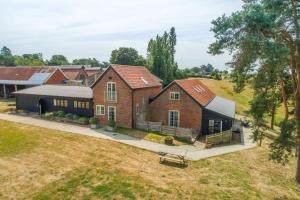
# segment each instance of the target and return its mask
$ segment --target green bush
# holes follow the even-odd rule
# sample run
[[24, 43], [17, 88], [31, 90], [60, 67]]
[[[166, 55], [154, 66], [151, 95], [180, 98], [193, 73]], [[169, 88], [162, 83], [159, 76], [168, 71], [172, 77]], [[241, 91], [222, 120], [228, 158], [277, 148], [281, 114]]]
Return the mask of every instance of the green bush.
[[99, 119], [94, 117], [92, 117], [89, 119], [89, 123], [92, 124], [99, 124]]
[[114, 127], [115, 129], [116, 125], [116, 122], [113, 120], [109, 120], [108, 124], [110, 127]]
[[52, 112], [46, 112], [44, 115], [44, 116], [46, 119], [50, 119], [54, 117], [54, 113]]
[[65, 115], [65, 118], [69, 119], [73, 119], [73, 114], [68, 113], [68, 114]]
[[75, 114], [73, 114], [72, 117], [73, 120], [79, 120], [80, 117]]
[[174, 137], [170, 136], [166, 136], [165, 139], [165, 144], [169, 145], [173, 145]]
[[66, 116], [64, 115], [66, 115], [64, 111], [60, 110], [61, 111], [57, 111], [56, 114], [57, 117], [62, 117], [62, 118]]
[[87, 125], [89, 123], [89, 119], [85, 117], [80, 117], [77, 121], [81, 124]]

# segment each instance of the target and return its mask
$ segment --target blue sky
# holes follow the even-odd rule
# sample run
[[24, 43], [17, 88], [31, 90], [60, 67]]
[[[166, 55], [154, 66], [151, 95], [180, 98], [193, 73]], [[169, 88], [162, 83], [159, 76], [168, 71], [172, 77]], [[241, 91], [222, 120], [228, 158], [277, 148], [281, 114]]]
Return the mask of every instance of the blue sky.
[[176, 60], [181, 67], [190, 67], [210, 63], [219, 68], [224, 68], [226, 62], [230, 61], [230, 55], [212, 56], [207, 53], [208, 45], [214, 41], [213, 33], [210, 30], [212, 20], [224, 14], [228, 14], [241, 8], [242, 0], [120, 0], [10, 0], [0, 0], [0, 46], [6, 45], [16, 54], [33, 53], [42, 52], [45, 59], [47, 59], [54, 54], [62, 54], [68, 57], [70, 61], [75, 58], [88, 57], [94, 57], [101, 61], [108, 61], [111, 51], [116, 48], [126, 46], [135, 48], [145, 57], [148, 41], [152, 38], [173, 26], [176, 28], [177, 35]]

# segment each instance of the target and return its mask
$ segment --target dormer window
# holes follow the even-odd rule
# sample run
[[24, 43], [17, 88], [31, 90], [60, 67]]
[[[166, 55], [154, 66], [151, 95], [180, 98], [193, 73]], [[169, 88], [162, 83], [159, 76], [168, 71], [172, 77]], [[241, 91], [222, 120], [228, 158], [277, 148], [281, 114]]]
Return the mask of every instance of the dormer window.
[[170, 100], [180, 100], [180, 93], [178, 92], [170, 92]]

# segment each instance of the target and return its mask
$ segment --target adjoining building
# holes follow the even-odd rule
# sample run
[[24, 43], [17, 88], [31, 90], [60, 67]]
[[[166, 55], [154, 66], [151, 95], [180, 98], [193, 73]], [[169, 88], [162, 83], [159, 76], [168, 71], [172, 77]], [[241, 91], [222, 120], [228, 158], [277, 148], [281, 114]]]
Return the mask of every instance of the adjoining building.
[[178, 127], [194, 129], [196, 131], [200, 132], [205, 135], [210, 134], [217, 133], [231, 129], [235, 116], [235, 104], [234, 102], [217, 96], [205, 85], [198, 79], [186, 79], [184, 80], [175, 80], [161, 91], [158, 95], [151, 100], [149, 112], [149, 117], [150, 121], [159, 121], [166, 125], [173, 127]]
[[24, 89], [30, 87], [46, 84], [63, 84], [67, 78], [61, 70], [57, 67], [31, 67], [25, 66], [23, 67], [0, 67], [0, 97], [11, 97], [13, 92]]
[[93, 84], [102, 73], [104, 71], [99, 67], [91, 67], [82, 65], [64, 65], [60, 67], [61, 69], [68, 78], [68, 84], [71, 85], [80, 85], [89, 86]]
[[235, 116], [235, 102], [217, 96], [205, 85], [198, 79], [175, 80], [162, 90], [162, 81], [151, 73], [147, 68], [139, 66], [115, 65], [110, 65], [98, 78], [91, 87], [77, 86], [62, 86], [46, 85], [25, 89], [14, 93], [16, 96], [16, 105], [17, 109], [23, 109], [41, 113], [62, 110], [68, 113], [89, 117], [96, 116], [102, 125], [108, 124], [110, 120], [115, 121], [118, 127], [131, 128], [135, 128], [137, 123], [147, 121], [158, 122], [171, 127], [178, 127], [192, 129], [197, 133], [205, 135], [217, 133], [231, 129]]
[[57, 111], [61, 110], [67, 113], [75, 114], [80, 116], [91, 117], [94, 115], [93, 110], [93, 100], [92, 91], [90, 87], [76, 86], [50, 85], [43, 85], [35, 87], [29, 88], [15, 92], [16, 100], [16, 109], [27, 110], [31, 112], [36, 112], [41, 114], [46, 112], [50, 112]]
[[149, 70], [144, 67], [140, 66], [114, 65], [110, 65], [91, 87], [93, 91], [93, 99], [95, 107], [95, 116], [97, 116], [102, 124], [107, 124], [109, 120], [115, 120], [117, 125], [118, 126], [128, 128], [134, 128], [138, 120], [145, 120], [148, 107], [148, 102], [149, 98], [153, 97], [161, 91], [162, 87], [162, 81], [151, 73]]

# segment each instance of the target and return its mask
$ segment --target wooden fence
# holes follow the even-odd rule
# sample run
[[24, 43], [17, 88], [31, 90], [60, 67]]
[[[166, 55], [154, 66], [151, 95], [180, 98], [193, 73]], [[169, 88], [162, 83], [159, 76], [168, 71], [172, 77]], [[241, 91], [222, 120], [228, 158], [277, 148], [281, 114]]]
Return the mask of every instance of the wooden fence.
[[219, 133], [211, 135], [207, 135], [206, 138], [206, 143], [210, 143], [215, 145], [225, 143], [230, 143], [232, 139], [232, 130], [229, 130]]
[[148, 131], [160, 132], [162, 134], [166, 135], [170, 135], [176, 137], [185, 139], [190, 140], [193, 138], [193, 131], [192, 129], [173, 127], [161, 125], [163, 124], [160, 122], [138, 122], [140, 123], [136, 123], [136, 128]]

